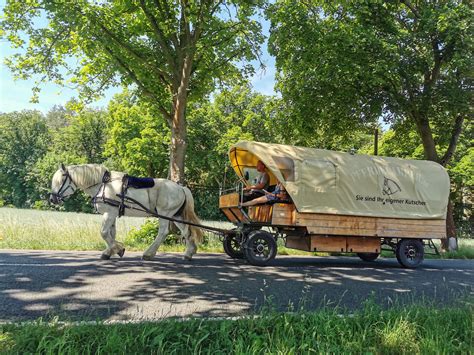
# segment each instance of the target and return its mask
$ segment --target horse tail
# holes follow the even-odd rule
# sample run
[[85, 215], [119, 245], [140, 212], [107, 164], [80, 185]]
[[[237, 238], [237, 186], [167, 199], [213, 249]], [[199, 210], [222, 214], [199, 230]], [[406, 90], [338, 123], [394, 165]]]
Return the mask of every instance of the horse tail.
[[[196, 214], [194, 210], [194, 199], [191, 192], [188, 187], [183, 187], [185, 194], [185, 202], [183, 214], [183, 220], [197, 224], [201, 224], [200, 220]], [[198, 244], [202, 242], [203, 236], [203, 232], [201, 228], [189, 225], [192, 240]]]

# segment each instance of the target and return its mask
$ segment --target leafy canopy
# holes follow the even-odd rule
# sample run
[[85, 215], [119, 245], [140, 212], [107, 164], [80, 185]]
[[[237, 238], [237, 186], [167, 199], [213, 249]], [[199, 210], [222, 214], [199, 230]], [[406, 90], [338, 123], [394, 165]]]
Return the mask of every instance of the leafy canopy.
[[[297, 2], [286, 0], [280, 0], [271, 6], [267, 14], [271, 21], [270, 52], [276, 56], [278, 87], [293, 119], [298, 125], [302, 133], [320, 131], [335, 135], [346, 135], [362, 125], [373, 124], [381, 117], [387, 122], [403, 122], [409, 120], [416, 124], [417, 130], [424, 140], [435, 139], [434, 145], [449, 142], [453, 135], [452, 131], [470, 111], [469, 103], [472, 93], [472, 82], [468, 79], [473, 66], [473, 20], [472, 2], [453, 0], [415, 2], [366, 0], [358, 1], [323, 1], [313, 0]], [[431, 126], [437, 130], [433, 138], [430, 130]]]
[[[62, 85], [77, 85], [83, 97], [92, 97], [112, 85], [135, 85], [141, 94], [160, 108], [162, 114], [170, 118], [173, 97], [181, 83], [185, 59], [191, 55], [193, 61], [189, 84], [185, 89], [197, 98], [214, 89], [215, 80], [234, 79], [241, 71], [248, 72], [253, 69], [249, 64], [240, 69], [234, 64], [240, 60], [250, 61], [259, 53], [259, 46], [263, 41], [261, 26], [253, 16], [263, 4], [265, 0], [194, 0], [180, 1], [158, 0], [124, 0], [92, 1], [82, 0], [66, 2], [49, 0], [29, 0], [25, 1], [9, 1], [4, 10], [4, 17], [0, 25], [0, 35], [20, 50], [6, 62], [19, 79], [27, 79], [36, 74], [41, 76], [34, 91], [37, 95], [42, 81], [53, 81]], [[45, 19], [48, 25], [41, 26]]]

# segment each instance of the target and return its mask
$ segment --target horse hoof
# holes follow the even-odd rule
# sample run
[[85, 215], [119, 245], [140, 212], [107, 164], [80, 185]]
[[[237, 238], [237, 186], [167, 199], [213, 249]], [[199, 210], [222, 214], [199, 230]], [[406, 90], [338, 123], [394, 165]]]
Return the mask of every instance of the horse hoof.
[[110, 255], [102, 254], [101, 257], [102, 260], [109, 260], [110, 259]]
[[154, 259], [154, 256], [143, 255], [142, 258], [142, 260], [146, 261], [150, 261]]
[[187, 261], [191, 261], [193, 259], [191, 258], [193, 257], [189, 256], [186, 255], [182, 258]]
[[125, 248], [124, 248], [118, 252], [118, 254], [120, 257], [121, 258], [122, 258], [125, 252]]

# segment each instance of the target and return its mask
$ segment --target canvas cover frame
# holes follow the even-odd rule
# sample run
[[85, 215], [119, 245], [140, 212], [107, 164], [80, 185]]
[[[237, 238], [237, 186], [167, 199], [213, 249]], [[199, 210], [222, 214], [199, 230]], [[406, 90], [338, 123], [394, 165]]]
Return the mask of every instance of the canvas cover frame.
[[434, 162], [422, 160], [408, 160], [398, 158], [352, 154], [327, 150], [247, 141], [242, 141], [231, 147], [229, 151], [230, 162], [239, 178], [245, 179], [245, 168], [255, 168], [259, 159], [265, 164], [270, 175], [272, 184], [281, 181], [294, 203], [299, 213], [317, 213], [413, 219], [445, 219], [450, 189], [450, 183], [448, 173], [441, 165]]

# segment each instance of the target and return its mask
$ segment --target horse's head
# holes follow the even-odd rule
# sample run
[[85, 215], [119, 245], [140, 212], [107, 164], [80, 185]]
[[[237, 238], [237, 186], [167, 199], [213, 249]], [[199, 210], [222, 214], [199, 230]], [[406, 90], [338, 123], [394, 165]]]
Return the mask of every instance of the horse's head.
[[76, 191], [77, 187], [70, 175], [66, 167], [62, 163], [61, 166], [54, 174], [52, 179], [51, 192], [49, 200], [51, 204], [58, 204], [71, 195]]

